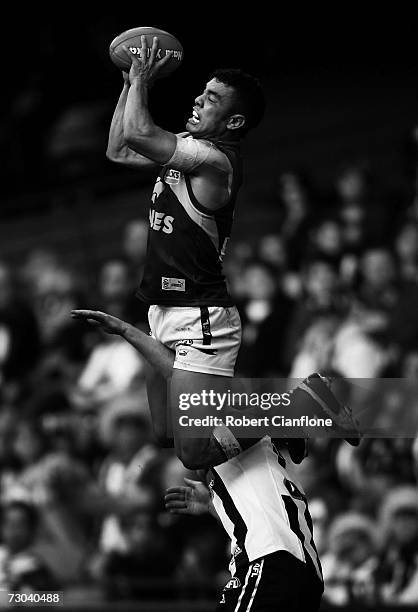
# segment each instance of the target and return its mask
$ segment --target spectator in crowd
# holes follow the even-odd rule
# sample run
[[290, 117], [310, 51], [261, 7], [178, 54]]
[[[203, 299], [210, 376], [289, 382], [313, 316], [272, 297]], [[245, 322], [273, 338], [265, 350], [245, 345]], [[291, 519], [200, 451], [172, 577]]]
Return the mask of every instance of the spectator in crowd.
[[383, 545], [376, 574], [376, 578], [379, 585], [381, 599], [385, 604], [418, 605], [418, 491], [416, 486], [400, 486], [388, 491], [383, 502], [380, 513], [380, 528], [384, 536]]
[[[141, 483], [146, 467], [156, 458], [156, 449], [150, 441], [150, 425], [148, 417], [139, 411], [139, 406], [132, 402], [119, 400], [110, 408], [111, 412], [106, 425], [107, 439], [110, 446], [110, 452], [102, 464], [99, 476], [99, 482], [103, 490], [112, 498], [125, 497], [128, 506], [141, 507], [148, 503], [149, 493], [148, 488]], [[107, 552], [126, 549], [126, 542], [121, 529], [119, 518], [114, 514], [110, 514], [103, 523], [100, 539], [100, 546], [102, 551]]]
[[286, 363], [289, 369], [301, 345], [301, 341], [308, 329], [320, 319], [339, 317], [345, 310], [346, 306], [345, 297], [339, 286], [339, 277], [334, 265], [323, 259], [312, 259], [305, 266], [302, 272], [302, 284], [303, 290], [302, 294], [294, 306], [292, 318], [288, 327], [284, 345]]
[[351, 605], [355, 604], [362, 605], [373, 603], [376, 599], [376, 587], [373, 578], [377, 565], [377, 557], [378, 549], [376, 528], [372, 520], [365, 515], [349, 512], [336, 517], [329, 528], [327, 550], [323, 556], [322, 563], [325, 586], [324, 599], [330, 603], [339, 606]]
[[121, 259], [114, 259], [105, 262], [101, 268], [99, 276], [99, 293], [98, 300], [100, 309], [112, 315], [127, 321], [132, 324], [136, 324], [138, 316], [139, 300], [135, 298], [132, 287], [133, 286], [128, 265]]
[[290, 269], [298, 269], [302, 262], [306, 253], [306, 248], [307, 240], [311, 224], [312, 188], [309, 180], [302, 172], [288, 171], [282, 173], [279, 177], [277, 189], [277, 193], [282, 210], [282, 222], [280, 232], [284, 239], [286, 244]]
[[141, 280], [146, 252], [148, 232], [148, 223], [143, 219], [133, 219], [125, 225], [122, 240], [122, 251], [130, 269], [130, 277], [133, 283], [133, 289], [137, 289]]
[[395, 249], [399, 262], [399, 267], [400, 277], [405, 281], [418, 282], [418, 224], [410, 222], [400, 228], [395, 241]]
[[[392, 203], [377, 193], [372, 181], [370, 170], [367, 162], [345, 163], [336, 177], [335, 188], [336, 192], [335, 197], [340, 219], [345, 229], [344, 234], [353, 234], [356, 239], [353, 245], [358, 245], [363, 237], [364, 243], [376, 243], [389, 241], [392, 235], [394, 221]], [[332, 202], [333, 208], [335, 207], [335, 202]], [[360, 232], [360, 236], [356, 235]]]
[[414, 482], [414, 476], [412, 456], [412, 439], [406, 438], [382, 438], [366, 438], [359, 447], [347, 449], [348, 445], [341, 445], [336, 455], [336, 468], [341, 482], [352, 497], [351, 505], [360, 511], [372, 513], [379, 507], [386, 493], [398, 484], [409, 484]]
[[148, 231], [149, 223], [143, 219], [134, 219], [126, 224], [122, 239], [122, 255], [128, 267], [128, 274], [130, 281], [130, 308], [135, 325], [146, 331], [148, 324], [148, 307], [138, 299], [132, 300], [139, 286], [142, 278], [147, 245]]
[[0, 261], [0, 387], [4, 393], [6, 384], [12, 396], [18, 393], [26, 378], [34, 367], [40, 355], [40, 342], [38, 326], [33, 312], [30, 306], [18, 297], [12, 272], [8, 265]]
[[4, 500], [7, 493], [12, 487], [18, 473], [21, 465], [18, 457], [16, 456], [14, 442], [17, 426], [17, 418], [16, 413], [12, 408], [0, 403], [0, 503]]
[[159, 500], [155, 500], [152, 491], [149, 491], [149, 501], [145, 503], [142, 509], [129, 512], [120, 519], [120, 526], [125, 545], [124, 549], [112, 549], [105, 556], [102, 575], [105, 591], [109, 599], [117, 599], [140, 600], [155, 598], [155, 593], [157, 589], [160, 599], [172, 598], [175, 592], [174, 572], [178, 561], [177, 556], [177, 551], [170, 546], [171, 542], [167, 540], [165, 531], [157, 521], [156, 504]]
[[263, 262], [255, 260], [247, 264], [244, 278], [245, 296], [239, 305], [242, 320], [243, 332], [242, 343], [236, 369], [242, 374], [253, 376], [268, 375], [282, 371], [282, 365], [280, 349], [281, 340], [290, 312], [291, 303], [280, 288], [278, 274], [274, 267]]
[[343, 252], [343, 242], [341, 228], [338, 222], [332, 218], [325, 218], [320, 223], [313, 227], [311, 231], [310, 248], [311, 253], [307, 256], [316, 259], [322, 259], [329, 262], [335, 266], [338, 271]]
[[[0, 522], [1, 541], [0, 548], [0, 592], [28, 593], [36, 591], [48, 591], [57, 589], [57, 584], [43, 560], [36, 551], [35, 546], [39, 517], [35, 506], [28, 502], [15, 500], [3, 505], [1, 509]], [[9, 601], [2, 601], [0, 596], [0, 604], [5, 605]]]
[[144, 377], [144, 361], [137, 351], [118, 336], [112, 336], [101, 333], [99, 342], [91, 352], [73, 391], [72, 398], [73, 403], [83, 409], [99, 408], [103, 404], [135, 387], [136, 383]]

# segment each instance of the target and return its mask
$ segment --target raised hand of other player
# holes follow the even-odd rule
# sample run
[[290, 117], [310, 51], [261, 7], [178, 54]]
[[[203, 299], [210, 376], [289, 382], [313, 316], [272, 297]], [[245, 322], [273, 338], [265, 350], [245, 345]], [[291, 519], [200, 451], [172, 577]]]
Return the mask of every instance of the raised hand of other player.
[[131, 84], [137, 79], [147, 83], [148, 85], [152, 84], [161, 68], [170, 60], [172, 54], [170, 53], [165, 56], [161, 59], [157, 59], [159, 41], [158, 37], [154, 37], [152, 46], [150, 52], [147, 43], [146, 36], [141, 36], [141, 49], [139, 54], [134, 54], [125, 46], [123, 46], [124, 52], [128, 54], [131, 60], [131, 66], [129, 74], [129, 80]]
[[100, 311], [88, 310], [71, 310], [71, 317], [73, 318], [82, 320], [96, 327], [98, 327], [109, 334], [122, 335], [126, 329], [128, 325], [127, 323], [116, 317]]
[[170, 513], [179, 514], [201, 515], [210, 512], [210, 506], [211, 500], [209, 490], [202, 482], [184, 478], [185, 486], [174, 487], [167, 489], [165, 497], [165, 507]]

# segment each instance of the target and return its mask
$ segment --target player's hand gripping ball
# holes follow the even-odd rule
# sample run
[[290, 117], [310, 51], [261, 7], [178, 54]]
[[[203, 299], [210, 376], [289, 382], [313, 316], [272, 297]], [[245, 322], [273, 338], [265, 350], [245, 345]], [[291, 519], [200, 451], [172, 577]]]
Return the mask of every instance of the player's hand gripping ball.
[[158, 62], [169, 56], [171, 57], [159, 67], [156, 77], [159, 78], [167, 76], [176, 70], [180, 65], [183, 59], [183, 48], [179, 41], [172, 35], [165, 31], [152, 27], [138, 27], [126, 31], [117, 36], [110, 45], [109, 52], [112, 62], [120, 69], [125, 72], [129, 72], [133, 57], [137, 56], [143, 59], [144, 49], [144, 36], [146, 45], [146, 53], [149, 59], [151, 54], [153, 45], [154, 38], [158, 37], [158, 46], [155, 53], [155, 61]]

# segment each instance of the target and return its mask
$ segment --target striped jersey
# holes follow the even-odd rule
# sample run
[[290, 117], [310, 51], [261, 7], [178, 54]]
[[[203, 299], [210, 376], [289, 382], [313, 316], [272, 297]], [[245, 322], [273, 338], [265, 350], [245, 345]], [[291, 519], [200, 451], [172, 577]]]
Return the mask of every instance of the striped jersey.
[[214, 211], [207, 209], [199, 203], [192, 191], [190, 174], [165, 166], [159, 175], [155, 184], [149, 215], [150, 226], [148, 238], [146, 261], [142, 280], [137, 296], [146, 303], [167, 306], [232, 306], [233, 302], [230, 298], [222, 271], [222, 260], [231, 232], [234, 209], [237, 193], [241, 184], [242, 166], [237, 143], [207, 142], [208, 146], [215, 147], [227, 156], [232, 168], [232, 180], [230, 186], [230, 198], [226, 205]]
[[287, 450], [277, 450], [269, 437], [267, 435], [251, 447], [224, 463], [210, 469], [208, 476], [213, 505], [221, 521], [231, 540], [231, 549], [232, 557], [230, 565], [231, 574], [235, 574], [236, 569], [255, 560], [277, 551], [287, 551], [303, 562], [311, 566], [322, 582], [322, 571], [313, 538], [313, 526], [304, 492], [296, 477], [294, 467]]

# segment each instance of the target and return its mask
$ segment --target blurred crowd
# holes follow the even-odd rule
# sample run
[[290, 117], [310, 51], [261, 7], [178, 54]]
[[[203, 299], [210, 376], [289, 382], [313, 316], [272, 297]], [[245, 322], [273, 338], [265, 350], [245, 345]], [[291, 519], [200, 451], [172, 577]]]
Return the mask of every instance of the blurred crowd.
[[[148, 227], [143, 219], [134, 219], [125, 227], [118, 256], [103, 263], [92, 288], [86, 275], [41, 246], [16, 268], [0, 261], [0, 589], [64, 590], [74, 598], [123, 599], [211, 597], [225, 581], [229, 549], [226, 536], [212, 517], [184, 517], [164, 512], [163, 491], [191, 476], [171, 451], [158, 449], [153, 442], [146, 399], [143, 360], [127, 342], [70, 319], [69, 312], [76, 307], [99, 308], [147, 330], [147, 308], [133, 296], [142, 272]], [[400, 194], [384, 194], [365, 164], [355, 162], [342, 167], [328, 193], [318, 193], [309, 177], [299, 170], [287, 170], [278, 177], [276, 197], [280, 216], [277, 226], [252, 241], [234, 237], [224, 266], [230, 290], [241, 312], [243, 340], [237, 366], [238, 376], [302, 378], [318, 370], [348, 378], [418, 378], [418, 198], [413, 180]], [[323, 564], [326, 600], [333, 604], [418, 603], [418, 443], [412, 438], [371, 438], [354, 448], [339, 440], [311, 439], [308, 458], [300, 465], [300, 476], [309, 498], [316, 542]], [[382, 398], [381, 413], [418, 413], [418, 398], [398, 386]]]

